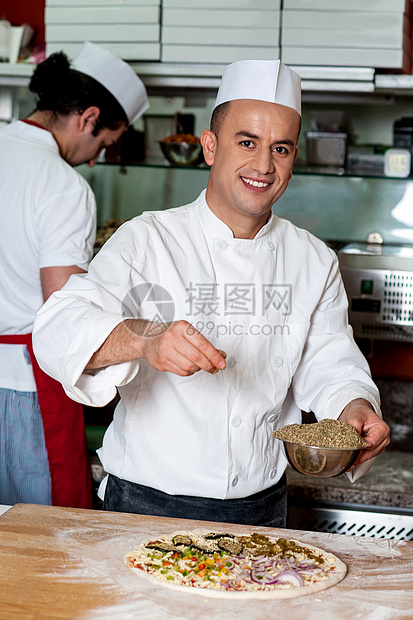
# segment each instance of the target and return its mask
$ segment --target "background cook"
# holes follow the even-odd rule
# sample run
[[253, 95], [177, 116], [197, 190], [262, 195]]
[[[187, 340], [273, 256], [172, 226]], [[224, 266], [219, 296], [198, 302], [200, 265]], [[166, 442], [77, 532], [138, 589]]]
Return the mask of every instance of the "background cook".
[[[359, 462], [382, 452], [389, 440], [389, 427], [380, 419], [379, 395], [366, 362], [355, 343], [347, 319], [347, 302], [335, 254], [312, 235], [273, 215], [272, 206], [285, 190], [292, 174], [300, 128], [300, 77], [279, 61], [241, 61], [225, 69], [210, 127], [201, 137], [205, 159], [211, 168], [207, 189], [191, 205], [144, 214], [121, 227], [92, 262], [87, 276], [74, 278], [60, 291], [54, 294], [37, 315], [34, 334], [35, 351], [42, 367], [60, 381], [71, 396], [87, 404], [104, 405], [119, 391], [121, 398], [99, 454], [108, 476], [104, 499], [104, 509], [150, 514], [284, 527], [286, 515], [285, 459], [272, 433], [275, 428], [301, 420], [301, 410], [313, 410], [319, 419], [328, 417], [344, 419], [365, 435], [369, 446]], [[365, 463], [357, 468], [354, 478], [367, 468]], [[217, 349], [227, 352], [226, 361]]]
[[145, 86], [129, 66], [99, 46], [86, 42], [71, 65], [64, 53], [53, 54], [36, 68], [28, 88], [38, 96], [36, 109], [27, 119], [15, 122], [0, 130], [0, 214], [2, 233], [0, 254], [0, 504], [13, 504], [21, 502], [91, 507], [90, 469], [87, 459], [82, 406], [68, 398], [59, 384], [40, 370], [32, 354], [31, 333], [35, 314], [45, 300], [65, 283], [71, 274], [85, 272], [92, 256], [96, 225], [95, 199], [88, 183], [73, 167], [83, 163], [93, 166], [103, 148], [116, 142], [127, 126], [148, 108]]

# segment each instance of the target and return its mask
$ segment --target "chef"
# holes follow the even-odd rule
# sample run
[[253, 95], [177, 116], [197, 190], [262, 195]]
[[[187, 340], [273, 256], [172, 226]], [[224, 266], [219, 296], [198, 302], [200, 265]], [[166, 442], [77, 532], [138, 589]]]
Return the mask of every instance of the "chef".
[[371, 378], [367, 364], [354, 341], [347, 320], [347, 302], [335, 255], [323, 242], [272, 214], [272, 206], [287, 188], [296, 156], [300, 124], [300, 77], [280, 61], [240, 61], [225, 69], [209, 129], [201, 137], [205, 159], [211, 168], [207, 187], [192, 204], [169, 210], [145, 213], [122, 226], [93, 260], [87, 275], [75, 276], [48, 300], [36, 317], [34, 336], [35, 353], [42, 368], [62, 383], [68, 394], [79, 402], [100, 407], [120, 394], [113, 421], [107, 430], [99, 456], [108, 475], [100, 487], [105, 509], [147, 514], [283, 527], [286, 520], [285, 457], [272, 431], [287, 424], [301, 421], [301, 410], [313, 411], [318, 419], [339, 418], [353, 425], [369, 443], [351, 476], [354, 480], [372, 465], [365, 462], [383, 451], [389, 440], [389, 429], [381, 418], [378, 391]]
[[28, 88], [37, 96], [36, 109], [27, 119], [10, 124], [0, 131], [0, 211], [2, 236], [0, 251], [0, 504], [23, 502], [90, 508], [92, 499], [89, 467], [87, 457], [82, 405], [66, 396], [60, 384], [40, 370], [33, 355], [31, 333], [35, 314], [49, 296], [63, 285], [73, 273], [84, 273], [92, 256], [96, 224], [96, 209], [94, 196], [87, 182], [73, 167], [83, 163], [93, 166], [103, 148], [113, 144], [120, 138], [126, 126], [140, 116], [149, 107], [144, 85], [129, 65], [97, 45], [86, 42], [71, 65], [64, 53], [53, 54], [36, 68]]

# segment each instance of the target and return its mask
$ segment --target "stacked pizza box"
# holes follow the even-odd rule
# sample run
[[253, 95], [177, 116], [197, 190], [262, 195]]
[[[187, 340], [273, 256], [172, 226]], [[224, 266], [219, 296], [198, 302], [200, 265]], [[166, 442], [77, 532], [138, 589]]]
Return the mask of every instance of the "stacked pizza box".
[[384, 71], [409, 73], [411, 69], [411, 0], [328, 0], [283, 0], [281, 54], [284, 62], [291, 65], [370, 67]]
[[163, 62], [182, 63], [200, 63], [204, 64], [217, 63], [227, 64], [238, 60], [251, 59], [279, 59], [279, 49], [281, 0], [162, 0], [162, 28], [161, 32], [162, 48], [161, 58]]
[[84, 41], [90, 41], [98, 44], [125, 60], [160, 61], [160, 8], [161, 0], [94, 0], [46, 0], [45, 17], [45, 27], [46, 51], [47, 55], [57, 51], [63, 51], [72, 59]]

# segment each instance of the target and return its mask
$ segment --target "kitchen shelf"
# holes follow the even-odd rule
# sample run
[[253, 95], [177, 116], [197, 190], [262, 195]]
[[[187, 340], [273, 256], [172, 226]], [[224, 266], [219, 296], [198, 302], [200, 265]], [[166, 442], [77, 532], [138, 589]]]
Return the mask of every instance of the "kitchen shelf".
[[[388, 176], [381, 173], [374, 173], [370, 171], [364, 173], [360, 171], [348, 170], [342, 167], [328, 166], [311, 166], [295, 165], [293, 171], [294, 175], [329, 176], [335, 176], [356, 178], [393, 179], [399, 181], [411, 181], [413, 177], [408, 177], [404, 178]], [[210, 167], [206, 164], [192, 165], [174, 165], [161, 158], [152, 158], [139, 161], [100, 160], [96, 164], [107, 166], [116, 166], [120, 168], [137, 167], [156, 168], [176, 170], [191, 170], [208, 171]]]
[[[366, 67], [335, 67], [291, 66], [302, 77], [302, 89], [305, 101], [305, 93], [323, 93], [332, 95], [341, 93], [348, 96], [355, 95], [378, 95], [393, 94], [407, 96], [413, 94], [413, 75], [376, 74], [374, 68]], [[204, 96], [215, 96], [225, 64], [166, 63], [162, 62], [131, 62], [130, 64], [142, 79], [150, 95], [170, 95], [177, 91], [183, 94], [192, 94], [196, 91]], [[0, 63], [0, 85], [11, 86], [27, 86], [36, 65], [22, 63], [12, 64], [8, 63]]]
[[209, 170], [209, 166], [207, 164], [189, 165], [175, 165], [171, 164], [166, 160], [162, 158], [152, 158], [144, 160], [136, 161], [103, 160], [98, 160], [97, 164], [103, 165], [118, 166], [122, 168], [135, 167], [160, 168], [164, 169], [191, 170]]
[[413, 177], [400, 177], [385, 175], [384, 173], [368, 171], [346, 169], [342, 167], [326, 166], [307, 166], [295, 165], [292, 173], [301, 175], [332, 176], [336, 176], [356, 178], [389, 179], [393, 179], [399, 181], [407, 181], [412, 180]]
[[13, 64], [7, 63], [0, 63], [0, 86], [28, 86], [30, 79], [36, 65], [33, 65], [22, 63]]

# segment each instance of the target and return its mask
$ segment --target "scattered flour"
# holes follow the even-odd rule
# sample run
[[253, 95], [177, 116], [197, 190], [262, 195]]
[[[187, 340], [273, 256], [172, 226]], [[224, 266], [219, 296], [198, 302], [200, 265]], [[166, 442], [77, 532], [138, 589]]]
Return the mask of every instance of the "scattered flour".
[[[142, 579], [125, 566], [123, 558], [138, 542], [153, 535], [153, 525], [150, 531], [141, 525], [135, 530], [119, 526], [119, 522], [109, 525], [106, 519], [101, 529], [91, 528], [90, 524], [75, 529], [56, 528], [55, 537], [57, 548], [70, 556], [65, 567], [49, 572], [54, 580], [66, 582], [94, 582], [101, 595], [101, 607], [84, 613], [80, 620], [134, 620], [198, 620], [206, 612], [209, 619], [246, 620], [273, 618], [275, 604], [277, 608], [277, 616], [286, 620], [301, 617], [307, 620], [330, 620], [334, 618], [353, 620], [413, 620], [413, 594], [411, 590], [411, 577], [400, 571], [400, 563], [396, 572], [392, 560], [400, 557], [406, 544], [402, 541], [354, 537], [291, 531], [291, 537], [330, 550], [349, 565], [352, 556], [357, 555], [358, 563], [350, 567], [348, 575], [339, 585], [320, 593], [295, 599], [271, 601], [205, 599], [198, 595], [172, 591]], [[159, 534], [171, 531], [170, 522], [168, 527], [160, 527]], [[413, 565], [406, 570], [412, 575]], [[377, 582], [384, 585], [377, 591]]]

